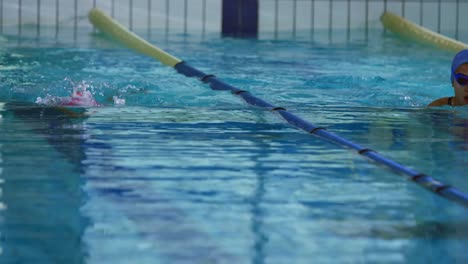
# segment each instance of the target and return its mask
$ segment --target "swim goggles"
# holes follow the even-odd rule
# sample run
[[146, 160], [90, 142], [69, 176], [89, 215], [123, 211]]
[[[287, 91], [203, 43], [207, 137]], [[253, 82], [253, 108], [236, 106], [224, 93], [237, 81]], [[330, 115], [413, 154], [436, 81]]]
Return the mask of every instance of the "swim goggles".
[[463, 86], [468, 85], [468, 76], [461, 73], [453, 73], [454, 77], [454, 78], [458, 84], [462, 85]]

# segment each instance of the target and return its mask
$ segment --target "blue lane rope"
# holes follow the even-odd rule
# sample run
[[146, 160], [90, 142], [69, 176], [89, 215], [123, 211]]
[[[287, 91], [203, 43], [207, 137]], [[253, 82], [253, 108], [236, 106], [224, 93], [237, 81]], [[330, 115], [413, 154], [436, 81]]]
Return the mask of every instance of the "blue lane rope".
[[210, 74], [206, 74], [196, 69], [182, 61], [178, 63], [174, 66], [178, 73], [182, 74], [188, 77], [196, 77], [201, 81], [210, 85], [211, 89], [219, 91], [231, 91], [232, 94], [240, 96], [244, 101], [251, 105], [258, 107], [266, 108], [271, 111], [277, 112], [280, 116], [290, 124], [311, 134], [339, 145], [356, 150], [358, 154], [366, 157], [378, 163], [386, 166], [394, 171], [403, 175], [408, 179], [416, 183], [430, 191], [435, 193], [445, 198], [458, 203], [468, 208], [468, 196], [454, 187], [445, 184], [429, 176], [406, 167], [396, 162], [381, 155], [374, 150], [363, 147], [329, 131], [325, 128], [316, 126], [289, 112], [284, 107], [277, 107], [253, 95], [247, 91], [239, 89], [223, 82], [214, 75]]
[[261, 99], [254, 96], [249, 92], [232, 86], [222, 81], [212, 74], [207, 74], [192, 67], [184, 62], [138, 36], [107, 15], [99, 9], [93, 8], [89, 13], [89, 18], [92, 24], [103, 32], [130, 48], [158, 60], [164, 64], [175, 68], [180, 73], [188, 77], [195, 77], [205, 83], [209, 84], [210, 88], [217, 91], [230, 91], [231, 93], [240, 97], [246, 102], [251, 105], [267, 109], [278, 114], [290, 124], [311, 134], [328, 141], [357, 151], [357, 153], [391, 169], [392, 170], [403, 175], [409, 180], [414, 182], [432, 192], [468, 208], [468, 195], [451, 186], [438, 181], [429, 176], [408, 168], [400, 164], [381, 155], [374, 150], [363, 147], [337, 135], [329, 131], [325, 128], [316, 126], [289, 112], [284, 107], [277, 107]]

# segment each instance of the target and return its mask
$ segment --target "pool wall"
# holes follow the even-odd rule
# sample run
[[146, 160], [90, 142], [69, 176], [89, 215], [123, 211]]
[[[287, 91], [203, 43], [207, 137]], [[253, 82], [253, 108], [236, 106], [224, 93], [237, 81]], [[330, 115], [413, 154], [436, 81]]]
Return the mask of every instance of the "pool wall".
[[[118, 0], [0, 0], [0, 33], [16, 34], [20, 35], [24, 33], [23, 27], [35, 27], [35, 35], [45, 34], [44, 26], [53, 34], [59, 35], [64, 28], [73, 27], [75, 37], [80, 29], [93, 30], [85, 17], [88, 11], [93, 7], [98, 7], [106, 12], [131, 29], [162, 30], [173, 33], [204, 34], [208, 32], [221, 32], [223, 16], [223, 0]], [[466, 42], [468, 38], [467, 30], [460, 26], [468, 22], [468, 17], [462, 16], [459, 12], [468, 8], [468, 2], [457, 0], [343, 0], [258, 0], [258, 30], [260, 34], [267, 33], [272, 34], [277, 37], [279, 32], [286, 32], [288, 36], [296, 36], [299, 31], [306, 31], [312, 36], [315, 30], [345, 31], [350, 39], [350, 29], [365, 29], [367, 34], [368, 29], [383, 29], [378, 17], [385, 11], [390, 11], [402, 16], [418, 24], [445, 35]], [[256, 5], [246, 5], [243, 0], [238, 0], [239, 8]]]

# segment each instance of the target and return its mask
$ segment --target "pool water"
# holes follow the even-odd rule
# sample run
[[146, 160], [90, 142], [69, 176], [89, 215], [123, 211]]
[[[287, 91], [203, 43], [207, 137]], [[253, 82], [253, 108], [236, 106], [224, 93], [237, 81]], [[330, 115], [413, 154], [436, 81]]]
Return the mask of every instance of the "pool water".
[[[151, 59], [118, 46], [98, 34], [85, 34], [78, 40], [3, 36], [0, 44], [0, 98], [3, 103], [0, 113], [0, 263], [464, 263], [468, 261], [468, 212], [465, 208], [430, 193], [400, 176], [350, 151], [295, 129], [271, 112], [249, 106], [229, 93], [213, 91], [196, 79], [187, 78]], [[371, 31], [368, 39], [329, 42], [328, 32], [316, 32], [316, 38], [246, 39], [223, 38], [210, 34], [203, 36], [154, 34], [151, 41], [194, 66], [275, 105], [284, 107], [301, 117], [358, 144], [374, 149], [387, 157], [467, 192], [468, 108], [429, 108], [425, 106], [436, 98], [453, 95], [449, 80], [449, 65], [453, 54], [405, 41], [387, 33]], [[87, 108], [87, 116], [73, 118], [56, 109], [33, 103], [48, 96], [69, 96], [77, 85], [86, 86], [103, 106]]]

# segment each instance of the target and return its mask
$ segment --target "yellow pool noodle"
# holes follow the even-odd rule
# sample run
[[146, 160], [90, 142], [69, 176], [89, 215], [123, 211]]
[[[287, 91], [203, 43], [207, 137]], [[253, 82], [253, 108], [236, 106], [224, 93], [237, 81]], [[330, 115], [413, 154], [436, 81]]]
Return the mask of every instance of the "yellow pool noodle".
[[88, 15], [88, 17], [92, 24], [102, 32], [120, 42], [125, 45], [129, 48], [154, 58], [160, 61], [164, 64], [173, 67], [179, 62], [183, 61], [175, 57], [158, 48], [132, 32], [97, 8], [92, 8]]
[[424, 27], [418, 25], [404, 18], [394, 14], [390, 12], [384, 12], [381, 17], [381, 21], [385, 28], [401, 36], [418, 42], [423, 43], [440, 48], [446, 50], [457, 52], [464, 49], [468, 49], [468, 45], [464, 43], [432, 31]]

